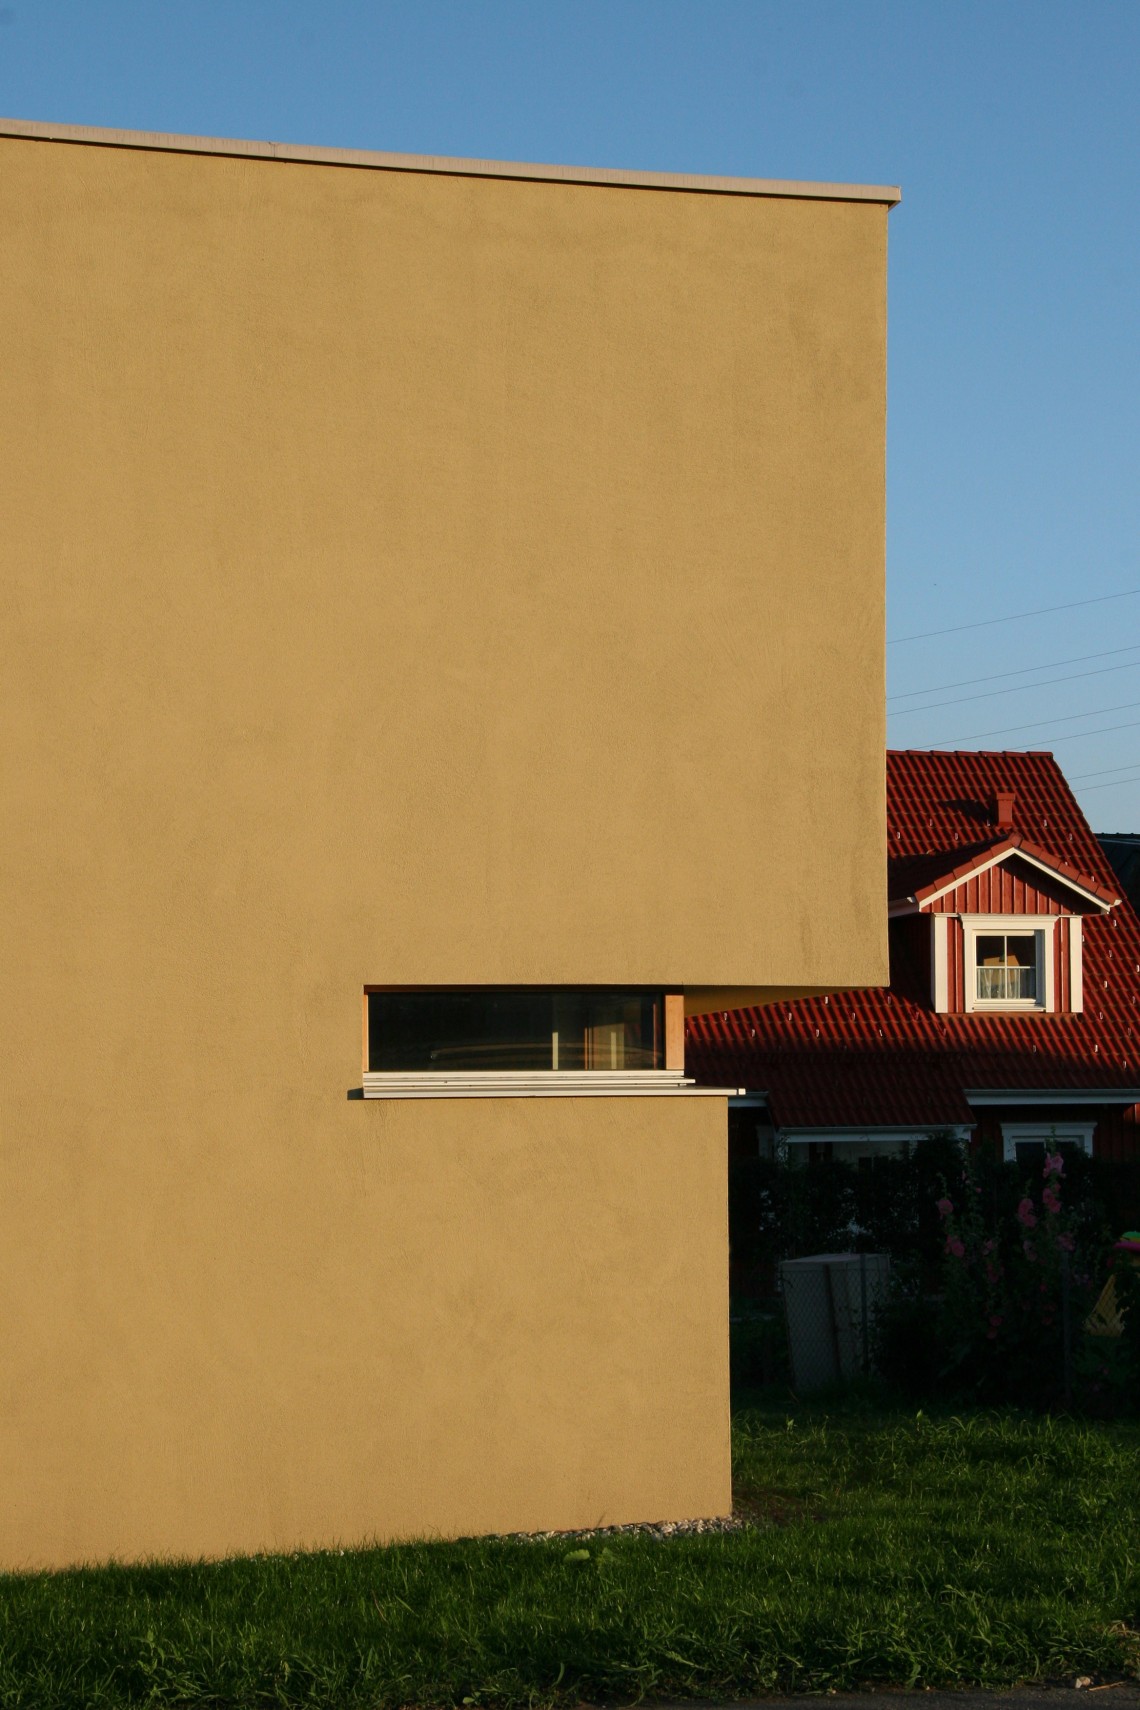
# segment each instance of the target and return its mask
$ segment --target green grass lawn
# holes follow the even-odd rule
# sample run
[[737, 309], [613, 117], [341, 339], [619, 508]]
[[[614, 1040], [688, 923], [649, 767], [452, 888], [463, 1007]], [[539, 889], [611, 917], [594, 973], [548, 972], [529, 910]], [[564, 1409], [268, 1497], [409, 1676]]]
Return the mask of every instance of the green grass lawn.
[[737, 1494], [756, 1525], [734, 1534], [424, 1544], [357, 1552], [0, 1578], [0, 1706], [251, 1705], [533, 1705], [687, 1695], [713, 1697], [877, 1683], [1000, 1685], [1033, 1678], [1136, 1674], [1140, 1656], [1140, 1427], [997, 1415], [917, 1416], [847, 1407], [746, 1408], [736, 1415]]

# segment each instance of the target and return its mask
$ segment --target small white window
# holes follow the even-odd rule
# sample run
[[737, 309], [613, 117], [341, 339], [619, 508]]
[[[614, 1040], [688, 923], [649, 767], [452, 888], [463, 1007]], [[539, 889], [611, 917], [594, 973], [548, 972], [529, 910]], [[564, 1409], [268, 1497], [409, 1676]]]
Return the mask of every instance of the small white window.
[[966, 1011], [1007, 1010], [1052, 1010], [1054, 980], [1052, 919], [1039, 917], [963, 916], [965, 957], [964, 978]]
[[1031, 1123], [1003, 1122], [1002, 1127], [1004, 1161], [1015, 1162], [1024, 1168], [1040, 1169], [1047, 1152], [1077, 1150], [1092, 1156], [1095, 1122], [1051, 1122]]

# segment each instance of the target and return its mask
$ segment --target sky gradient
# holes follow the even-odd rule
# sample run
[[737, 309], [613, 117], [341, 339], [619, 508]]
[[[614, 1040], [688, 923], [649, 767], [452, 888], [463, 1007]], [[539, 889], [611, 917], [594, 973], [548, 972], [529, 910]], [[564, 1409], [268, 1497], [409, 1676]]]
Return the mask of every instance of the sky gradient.
[[1135, 0], [794, 0], [477, 0], [372, 0], [12, 0], [0, 5], [0, 112], [16, 118], [414, 152], [693, 172], [902, 184], [904, 203], [891, 215], [888, 497], [889, 734], [892, 746], [1053, 747], [1096, 830], [1140, 830], [1140, 7]]

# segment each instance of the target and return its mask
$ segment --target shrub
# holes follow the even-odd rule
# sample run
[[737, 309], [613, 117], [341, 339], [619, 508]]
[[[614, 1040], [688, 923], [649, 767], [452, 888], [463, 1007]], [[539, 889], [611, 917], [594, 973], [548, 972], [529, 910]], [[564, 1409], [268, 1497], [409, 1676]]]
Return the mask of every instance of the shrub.
[[1112, 1411], [1135, 1402], [1140, 1346], [1140, 1313], [1126, 1312], [1128, 1334], [1121, 1338], [1090, 1337], [1084, 1323], [1109, 1273], [1112, 1233], [1086, 1160], [1070, 1160], [1053, 1150], [1033, 1178], [980, 1154], [961, 1159], [933, 1204], [941, 1222], [935, 1289], [923, 1287], [922, 1266], [899, 1267], [891, 1304], [880, 1320], [879, 1371], [906, 1392], [1051, 1408], [1074, 1404], [1095, 1411]]

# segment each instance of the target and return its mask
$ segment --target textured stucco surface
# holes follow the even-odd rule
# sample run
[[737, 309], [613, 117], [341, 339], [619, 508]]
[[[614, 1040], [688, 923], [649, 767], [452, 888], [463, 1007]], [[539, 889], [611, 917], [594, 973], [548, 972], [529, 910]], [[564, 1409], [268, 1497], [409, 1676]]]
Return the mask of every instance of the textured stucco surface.
[[711, 990], [862, 986], [884, 979], [882, 638], [885, 208], [870, 205], [429, 176], [0, 138], [0, 309], [6, 336], [0, 450], [3, 775], [0, 947], [5, 994], [0, 1112], [0, 1561], [197, 1550], [707, 1511], [727, 1501], [722, 1103], [363, 1104], [344, 1096], [359, 1081], [361, 988], [368, 983], [642, 983]]
[[0, 139], [6, 409], [1, 423], [5, 578], [16, 628], [6, 653], [20, 876], [35, 875], [24, 907], [63, 926], [112, 1007], [134, 1021], [134, 989], [115, 1004], [100, 929], [147, 948], [177, 937], [191, 989], [202, 961], [246, 969], [250, 1001], [266, 1001], [249, 943], [287, 942], [297, 979], [328, 969], [349, 1015], [363, 983], [671, 983], [722, 988], [870, 985], [885, 977], [882, 644], [885, 209], [879, 206], [440, 177]]
[[725, 1120], [719, 1100], [329, 1101], [306, 1089], [275, 1096], [231, 1089], [204, 1066], [142, 1096], [127, 1083], [125, 1115], [113, 1089], [65, 1089], [25, 1126], [19, 1158], [7, 1147], [4, 1194], [0, 1566], [55, 1565], [109, 1555], [210, 1554], [361, 1542], [367, 1538], [549, 1528], [729, 1511]]

